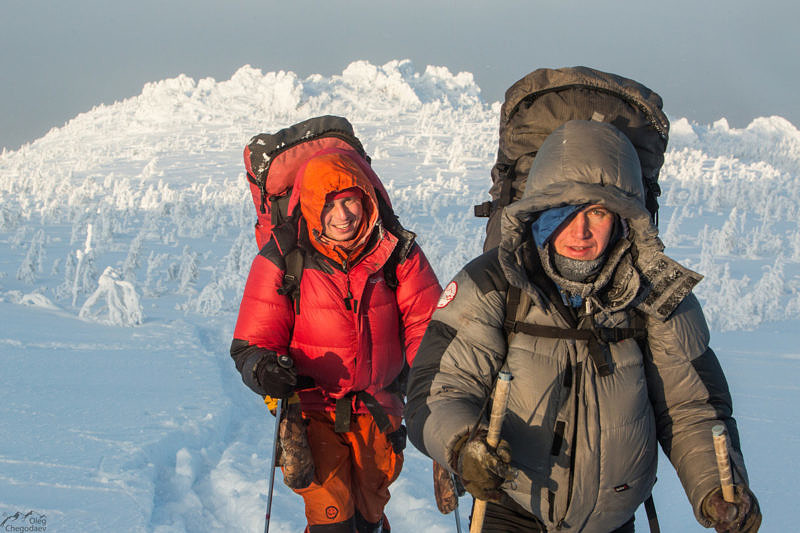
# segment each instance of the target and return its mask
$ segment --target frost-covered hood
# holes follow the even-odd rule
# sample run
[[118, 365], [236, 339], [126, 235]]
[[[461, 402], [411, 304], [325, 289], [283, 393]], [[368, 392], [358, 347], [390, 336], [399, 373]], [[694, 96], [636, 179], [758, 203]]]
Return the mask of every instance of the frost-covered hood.
[[511, 283], [530, 292], [535, 292], [525, 273], [523, 255], [530, 252], [530, 246], [523, 246], [529, 233], [529, 225], [542, 210], [567, 205], [594, 204], [602, 205], [617, 214], [626, 221], [629, 231], [628, 239], [635, 250], [633, 266], [641, 276], [649, 293], [643, 306], [654, 315], [665, 318], [700, 279], [699, 275], [684, 268], [664, 255], [662, 242], [645, 206], [640, 164], [635, 149], [626, 136], [611, 124], [593, 121], [574, 120], [566, 123], [554, 131], [543, 143], [532, 165], [522, 199], [507, 206], [502, 213], [499, 256], [502, 267]]
[[[650, 221], [650, 216], [645, 206], [640, 164], [635, 149], [627, 138], [611, 124], [600, 122], [574, 120], [566, 123], [554, 131], [544, 142], [532, 165], [522, 199], [508, 206], [504, 211], [502, 223], [502, 244], [512, 250], [524, 231], [526, 225], [531, 222], [537, 213], [550, 208], [566, 205], [593, 204], [603, 205], [627, 220], [637, 234], [652, 240], [656, 239], [657, 231]], [[660, 242], [650, 244], [663, 250]]]

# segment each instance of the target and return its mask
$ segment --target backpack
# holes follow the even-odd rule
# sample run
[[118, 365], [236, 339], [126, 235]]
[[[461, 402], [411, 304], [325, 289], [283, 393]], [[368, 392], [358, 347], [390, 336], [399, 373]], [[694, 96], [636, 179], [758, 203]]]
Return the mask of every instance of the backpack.
[[[298, 171], [311, 156], [325, 149], [339, 149], [355, 151], [368, 166], [371, 162], [348, 120], [342, 117], [327, 115], [308, 119], [273, 133], [261, 133], [251, 138], [244, 150], [244, 160], [247, 179], [257, 214], [255, 236], [259, 249], [263, 248], [273, 235], [279, 242], [279, 247], [285, 261], [284, 282], [279, 292], [288, 296], [293, 301], [296, 314], [300, 312], [299, 288], [304, 264], [304, 252], [295, 243], [300, 210], [294, 206], [290, 207], [290, 198]], [[397, 288], [396, 268], [406, 257], [414, 242], [415, 234], [403, 228], [393, 210], [382, 185], [378, 182], [375, 186], [380, 218], [383, 226], [398, 238], [398, 244], [383, 269], [387, 285], [393, 290]]]
[[[277, 292], [289, 297], [293, 304], [295, 314], [300, 314], [300, 286], [305, 260], [305, 252], [297, 244], [299, 208], [290, 205], [291, 193], [299, 170], [314, 154], [327, 149], [341, 149], [355, 151], [369, 167], [371, 162], [349, 121], [342, 117], [327, 115], [308, 119], [273, 133], [261, 133], [251, 138], [244, 150], [246, 175], [257, 214], [255, 229], [256, 241], [260, 250], [274, 237], [285, 264], [283, 283]], [[387, 286], [394, 291], [398, 287], [397, 266], [404, 261], [414, 244], [416, 235], [402, 227], [392, 208], [383, 185], [374, 182], [381, 224], [399, 240], [383, 267], [384, 278]], [[374, 397], [365, 391], [354, 393], [367, 408], [381, 431], [386, 434], [397, 454], [405, 447], [406, 429], [403, 425], [391, 432], [391, 422], [383, 409]], [[336, 402], [336, 432], [348, 431], [350, 423], [350, 396], [345, 396]], [[406, 362], [395, 384], [402, 391], [409, 367]], [[269, 405], [273, 399], [267, 396], [265, 400]]]
[[291, 215], [288, 211], [289, 201], [297, 173], [300, 168], [310, 156], [324, 149], [335, 148], [354, 150], [369, 163], [370, 159], [365, 152], [360, 140], [355, 136], [352, 126], [345, 118], [334, 116], [321, 116], [312, 118], [280, 130], [274, 134], [262, 133], [251, 138], [244, 150], [244, 158], [246, 175], [257, 214], [257, 220], [255, 226], [255, 235], [259, 250], [268, 242], [273, 228], [287, 221]]
[[500, 214], [505, 206], [522, 197], [529, 170], [539, 148], [547, 136], [562, 124], [570, 120], [597, 120], [611, 123], [625, 134], [635, 147], [641, 163], [646, 205], [656, 224], [660, 191], [658, 180], [668, 140], [669, 122], [662, 110], [662, 100], [660, 96], [636, 81], [586, 67], [572, 67], [557, 69], [538, 69], [519, 80], [506, 91], [499, 124], [499, 146], [496, 161], [491, 172], [493, 184], [489, 192], [493, 200], [474, 206], [475, 217], [488, 217], [484, 252], [497, 246], [500, 240]]

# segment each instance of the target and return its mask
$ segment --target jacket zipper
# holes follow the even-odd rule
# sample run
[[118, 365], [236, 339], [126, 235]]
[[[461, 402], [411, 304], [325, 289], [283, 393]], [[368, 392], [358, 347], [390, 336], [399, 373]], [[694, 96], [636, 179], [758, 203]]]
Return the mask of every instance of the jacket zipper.
[[357, 301], [354, 301], [350, 286], [350, 278], [349, 271], [347, 268], [347, 260], [345, 260], [343, 264], [345, 268], [346, 294], [344, 301], [345, 307], [348, 311], [352, 311], [357, 314]]
[[564, 523], [571, 501], [573, 493], [575, 472], [575, 464], [577, 452], [577, 430], [579, 402], [579, 390], [581, 382], [582, 363], [578, 362], [575, 367], [575, 373], [573, 381], [575, 406], [573, 421], [573, 427], [571, 443], [571, 452], [568, 485], [567, 499], [564, 511], [555, 529], [563, 529]]
[[[577, 361], [575, 367], [575, 373], [573, 381], [574, 393], [573, 391], [574, 401], [573, 429], [571, 443], [571, 452], [566, 505], [561, 517], [556, 525], [556, 529], [559, 530], [563, 528], [565, 519], [570, 505], [574, 487], [575, 465], [577, 450], [577, 430], [580, 402], [579, 393], [581, 382], [582, 370], [583, 362]], [[591, 298], [587, 298], [584, 303], [586, 315], [590, 317], [590, 321], [595, 319], [592, 317], [593, 309]]]

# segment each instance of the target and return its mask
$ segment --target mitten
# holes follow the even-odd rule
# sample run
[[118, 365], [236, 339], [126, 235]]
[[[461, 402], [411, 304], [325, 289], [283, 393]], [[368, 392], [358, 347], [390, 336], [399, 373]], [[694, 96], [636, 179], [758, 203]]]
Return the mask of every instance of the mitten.
[[297, 376], [291, 360], [288, 356], [278, 356], [273, 352], [268, 352], [260, 359], [255, 368], [255, 376], [259, 386], [262, 390], [264, 394], [277, 398], [285, 398], [289, 396], [293, 393], [298, 382]]
[[308, 487], [314, 481], [315, 469], [313, 458], [307, 436], [306, 430], [307, 424], [302, 415], [299, 402], [289, 402], [284, 411], [279, 428], [279, 432], [281, 455], [281, 465], [283, 469], [284, 483], [292, 489], [297, 490]]
[[475, 436], [464, 443], [458, 451], [457, 470], [466, 490], [479, 499], [493, 501], [499, 501], [501, 497], [500, 486], [505, 482], [514, 479], [514, 472], [510, 465], [511, 457], [511, 450], [509, 444], [502, 438], [496, 448], [491, 448], [486, 441], [487, 430], [479, 430]]
[[458, 504], [458, 496], [452, 475], [446, 468], [434, 460], [433, 463], [433, 473], [434, 491], [437, 507], [442, 514], [448, 514], [457, 508]]
[[718, 533], [754, 533], [758, 531], [762, 518], [758, 502], [753, 493], [745, 485], [735, 485], [735, 491], [734, 502], [728, 502], [723, 499], [721, 488], [716, 489], [704, 498], [702, 505], [702, 512], [712, 523], [712, 525]]

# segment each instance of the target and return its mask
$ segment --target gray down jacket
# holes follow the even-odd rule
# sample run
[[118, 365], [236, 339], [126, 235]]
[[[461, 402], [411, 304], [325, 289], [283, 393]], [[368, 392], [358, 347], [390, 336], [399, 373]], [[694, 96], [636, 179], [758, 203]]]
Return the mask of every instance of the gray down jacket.
[[[718, 360], [709, 345], [709, 333], [700, 305], [690, 290], [701, 278], [663, 254], [663, 246], [644, 206], [639, 161], [628, 139], [610, 124], [573, 120], [554, 132], [542, 146], [533, 164], [524, 197], [504, 209], [501, 245], [470, 262], [445, 289], [412, 366], [407, 392], [406, 416], [411, 443], [442, 465], [455, 465], [453, 445], [477, 423], [487, 426], [483, 405], [503, 364], [514, 375], [501, 437], [509, 442], [517, 478], [503, 486], [504, 493], [543, 521], [549, 530], [607, 533], [625, 523], [651, 492], [656, 476], [658, 441], [674, 466], [701, 525], [711, 525], [700, 512], [702, 499], [719, 484], [711, 433], [713, 425], [726, 423], [732, 443], [731, 457], [737, 482], [747, 482], [728, 387]], [[530, 238], [530, 222], [542, 210], [566, 204], [602, 204], [625, 219], [628, 232], [612, 246], [603, 269], [591, 284], [573, 283], [557, 275], [546, 249], [539, 251]], [[648, 350], [631, 338], [609, 344], [611, 374], [601, 376], [584, 340], [539, 337], [521, 332], [505, 335], [504, 326], [508, 285], [519, 287], [523, 296], [516, 315], [517, 322], [571, 329], [587, 319], [602, 327], [646, 327]], [[559, 289], [582, 294], [585, 306], [577, 311], [565, 307]]]

